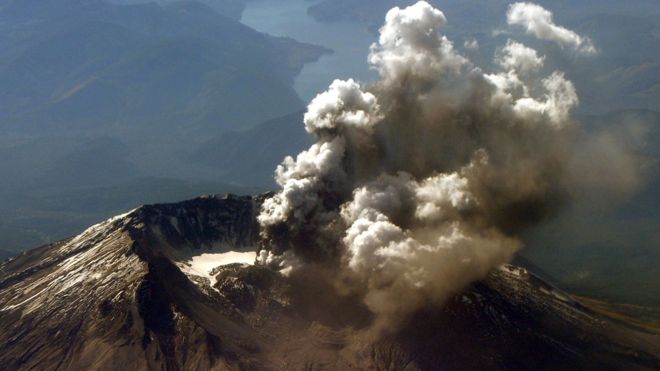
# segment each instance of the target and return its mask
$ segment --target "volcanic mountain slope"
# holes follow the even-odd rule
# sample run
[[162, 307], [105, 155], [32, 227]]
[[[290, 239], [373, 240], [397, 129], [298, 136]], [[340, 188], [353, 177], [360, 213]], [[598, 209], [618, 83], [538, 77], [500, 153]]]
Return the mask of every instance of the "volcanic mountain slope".
[[656, 328], [638, 321], [629, 324], [624, 317], [609, 319], [545, 283], [522, 268], [506, 265], [454, 297], [444, 308], [432, 308], [419, 312], [397, 331], [377, 335], [371, 328], [372, 317], [358, 298], [341, 296], [320, 278], [324, 269], [313, 266], [287, 277], [268, 268], [238, 263], [216, 266], [223, 262], [212, 257], [253, 257], [259, 230], [255, 217], [263, 197], [225, 196], [204, 197], [176, 204], [144, 206], [91, 227], [79, 236], [26, 252], [0, 266], [0, 367], [7, 369], [301, 369], [387, 369], [396, 370], [435, 369], [654, 369], [660, 367], [660, 336]]

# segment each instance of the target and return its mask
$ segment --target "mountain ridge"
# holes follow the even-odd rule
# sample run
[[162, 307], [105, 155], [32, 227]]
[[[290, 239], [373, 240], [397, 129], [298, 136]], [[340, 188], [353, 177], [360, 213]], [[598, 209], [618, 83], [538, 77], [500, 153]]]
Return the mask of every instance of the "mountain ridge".
[[0, 362], [10, 369], [36, 368], [63, 369], [89, 368], [174, 369], [361, 369], [504, 368], [531, 369], [540, 367], [561, 368], [581, 366], [622, 367], [633, 370], [659, 366], [658, 333], [649, 328], [634, 327], [605, 318], [520, 267], [505, 266], [492, 273], [486, 280], [473, 284], [441, 308], [429, 308], [419, 313], [400, 329], [375, 337], [369, 330], [371, 316], [358, 298], [342, 296], [319, 280], [319, 267], [312, 267], [288, 278], [265, 267], [239, 264], [222, 265], [211, 271], [213, 280], [189, 272], [190, 263], [201, 254], [231, 251], [255, 251], [259, 228], [255, 216], [266, 194], [254, 197], [227, 195], [207, 196], [173, 204], [147, 205], [95, 225], [78, 236], [26, 252], [0, 265], [0, 326], [6, 330], [0, 336]]

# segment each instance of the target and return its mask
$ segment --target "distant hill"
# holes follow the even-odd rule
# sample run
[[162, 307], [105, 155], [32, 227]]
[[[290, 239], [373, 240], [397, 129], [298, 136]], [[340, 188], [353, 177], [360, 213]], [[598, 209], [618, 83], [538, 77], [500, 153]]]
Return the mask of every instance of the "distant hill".
[[[329, 50], [290, 39], [270, 36], [256, 31], [237, 21], [244, 6], [240, 0], [189, 1], [77, 0], [0, 0], [0, 175], [0, 248], [10, 250], [25, 248], [73, 233], [99, 218], [148, 201], [170, 201], [207, 192], [249, 190], [204, 161], [191, 161], [188, 155], [209, 140], [229, 131], [240, 132], [268, 120], [301, 110], [305, 104], [293, 90], [293, 80], [305, 63], [314, 61]], [[95, 213], [81, 212], [75, 199], [84, 199], [100, 208]], [[49, 205], [57, 204], [57, 212]]]
[[[200, 2], [208, 6], [218, 13], [224, 15], [233, 19], [240, 20], [242, 13], [246, 6], [246, 2], [251, 0], [200, 0]], [[180, 0], [105, 0], [106, 2], [123, 5], [131, 5], [148, 3], [167, 4], [175, 3]]]
[[217, 136], [203, 143], [191, 156], [192, 161], [204, 163], [223, 172], [227, 179], [232, 179], [241, 183], [266, 186], [270, 185], [274, 186], [273, 176], [275, 167], [288, 155], [294, 156], [312, 143], [311, 136], [304, 130], [303, 121], [303, 111], [283, 116], [283, 117], [271, 120], [243, 132], [228, 132]]
[[321, 48], [264, 35], [216, 12], [199, 2], [187, 1], [160, 5], [149, 3], [123, 6], [94, 0], [60, 0], [64, 9], [33, 5], [31, 1], [13, 3], [0, 9], [3, 52], [0, 56], [0, 128], [26, 134], [67, 131], [103, 132], [124, 130], [133, 133], [142, 129], [192, 130], [198, 134], [259, 123], [269, 118], [285, 114], [303, 105], [291, 86], [292, 79], [304, 63], [315, 59], [325, 51]]

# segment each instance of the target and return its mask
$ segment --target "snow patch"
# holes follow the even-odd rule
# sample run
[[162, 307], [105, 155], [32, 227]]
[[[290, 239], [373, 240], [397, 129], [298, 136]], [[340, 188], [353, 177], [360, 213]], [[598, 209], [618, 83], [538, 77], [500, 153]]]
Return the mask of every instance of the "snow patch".
[[254, 264], [256, 257], [256, 251], [229, 251], [221, 253], [204, 253], [200, 255], [191, 257], [191, 259], [179, 265], [179, 266], [184, 273], [191, 275], [200, 276], [208, 279], [212, 287], [215, 283], [215, 278], [211, 274], [212, 270], [220, 266], [236, 263], [250, 265]]

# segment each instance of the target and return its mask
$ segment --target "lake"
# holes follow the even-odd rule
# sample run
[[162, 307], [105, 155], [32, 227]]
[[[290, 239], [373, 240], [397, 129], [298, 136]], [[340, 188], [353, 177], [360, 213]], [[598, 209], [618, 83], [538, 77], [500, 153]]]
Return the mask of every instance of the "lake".
[[290, 37], [299, 41], [323, 46], [334, 50], [333, 54], [323, 56], [316, 62], [307, 64], [296, 79], [294, 87], [303, 100], [308, 101], [317, 94], [327, 89], [328, 85], [336, 78], [345, 79], [351, 78], [364, 82], [374, 81], [376, 76], [375, 71], [369, 69], [367, 62], [369, 46], [378, 38], [367, 31], [366, 26], [348, 22], [326, 23], [317, 22], [307, 14], [306, 10], [313, 2], [301, 0], [255, 0], [248, 3], [241, 20], [245, 24], [259, 31], [273, 35]]

